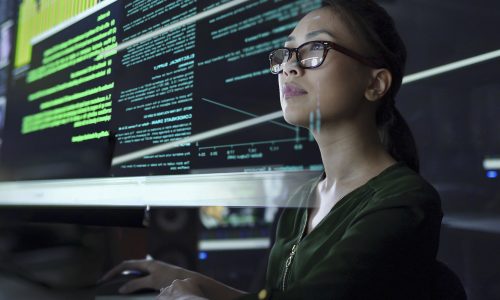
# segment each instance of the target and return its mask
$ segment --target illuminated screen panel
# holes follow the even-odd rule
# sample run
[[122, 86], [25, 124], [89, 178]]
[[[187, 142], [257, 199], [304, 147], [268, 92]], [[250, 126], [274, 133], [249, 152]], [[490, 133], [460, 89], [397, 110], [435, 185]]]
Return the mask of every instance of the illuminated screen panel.
[[[269, 73], [267, 57], [269, 50], [280, 46], [295, 24], [298, 16], [319, 5], [310, 1], [294, 1], [278, 5], [270, 1], [252, 2], [238, 8], [208, 18], [128, 49], [122, 59], [125, 87], [120, 92], [117, 103], [114, 107], [117, 117], [112, 121], [115, 126], [117, 145], [115, 155], [120, 155], [139, 150], [148, 144], [157, 144], [167, 142], [280, 110], [276, 78]], [[286, 124], [283, 119], [273, 121], [207, 140], [182, 146], [172, 151], [148, 156], [144, 159], [123, 164], [112, 169], [113, 173], [118, 175], [143, 174], [146, 170], [155, 174], [165, 173], [213, 172], [217, 169], [229, 171], [303, 169], [318, 164], [318, 158], [307, 132]], [[188, 17], [215, 8], [217, 3], [206, 5], [194, 4], [183, 7], [179, 2], [179, 7], [172, 6], [171, 10], [165, 11], [163, 19], [172, 20]], [[157, 24], [156, 18], [152, 19], [127, 11], [126, 40]]]
[[[308, 131], [287, 124], [279, 114], [280, 109], [277, 77], [269, 73], [268, 54], [271, 49], [281, 46], [301, 16], [319, 6], [321, 1], [193, 1], [108, 0], [100, 1], [47, 1], [24, 0], [12, 1], [15, 13], [11, 27], [14, 46], [10, 55], [9, 75], [2, 103], [7, 104], [3, 144], [1, 150], [1, 176], [6, 183], [0, 184], [3, 205], [115, 205], [132, 206], [155, 205], [246, 205], [255, 206], [284, 204], [289, 194], [307, 179], [318, 174], [322, 167], [316, 145]], [[182, 143], [167, 151], [158, 151], [116, 163], [116, 159], [147, 149], [208, 133], [210, 137]], [[266, 121], [221, 132], [220, 130], [271, 115]], [[114, 48], [125, 43], [132, 44], [119, 52]], [[141, 42], [134, 42], [148, 34], [154, 36]], [[166, 28], [174, 28], [159, 34], [155, 32]]]
[[67, 20], [87, 10], [96, 4], [99, 0], [54, 1], [50, 0], [22, 0], [19, 5], [18, 14], [17, 43], [14, 66], [17, 68], [31, 64], [32, 53], [32, 44], [31, 39], [43, 33], [52, 29]]
[[[238, 0], [228, 1], [152, 1], [140, 0], [72, 1], [11, 0], [0, 2], [1, 51], [0, 60], [0, 107], [1, 167], [0, 204], [16, 204], [19, 199], [28, 204], [75, 205], [87, 205], [200, 205], [200, 199], [207, 205], [267, 205], [270, 199], [286, 200], [288, 194], [307, 179], [321, 171], [320, 158], [315, 144], [307, 131], [289, 125], [274, 112], [280, 112], [277, 79], [267, 71], [267, 54], [271, 48], [281, 45], [301, 15], [319, 6], [319, 1]], [[403, 1], [386, 1], [382, 3], [394, 17], [409, 51], [407, 73], [396, 103], [412, 128], [418, 144], [422, 174], [444, 194], [448, 188], [484, 191], [484, 187], [497, 184], [499, 169], [498, 125], [498, 84], [495, 80], [500, 54], [496, 31], [498, 19], [487, 6], [469, 6], [446, 0], [442, 6], [421, 6]], [[496, 199], [496, 187], [483, 198]], [[116, 53], [112, 47], [130, 45]], [[467, 26], [471, 22], [483, 24], [478, 28]], [[464, 44], [462, 36], [469, 36], [470, 42]], [[145, 42], [136, 40], [151, 35]], [[247, 121], [257, 123], [249, 127]]]
[[[78, 14], [79, 10], [72, 8], [72, 13], [77, 14], [36, 36], [29, 32], [20, 32], [24, 27], [18, 25], [18, 42], [22, 43], [26, 36], [31, 37], [32, 48], [29, 58], [23, 58], [22, 63], [30, 63], [15, 69], [8, 96], [15, 104], [9, 104], [7, 119], [6, 142], [3, 151], [3, 158], [7, 165], [13, 165], [17, 179], [34, 178], [39, 179], [48, 178], [71, 177], [75, 178], [102, 175], [106, 173], [106, 160], [109, 160], [109, 146], [102, 140], [90, 139], [95, 136], [103, 136], [109, 129], [112, 106], [111, 93], [115, 84], [112, 68], [113, 57], [104, 57], [97, 61], [93, 60], [99, 53], [117, 43], [117, 20], [112, 16], [119, 16], [121, 8], [115, 0], [97, 5]], [[19, 15], [19, 22], [23, 21], [25, 12], [35, 16], [29, 20], [45, 19], [45, 14], [52, 15], [47, 9], [58, 11], [62, 8], [54, 4], [45, 9], [42, 1], [39, 8], [31, 7], [36, 12], [26, 9], [22, 2], [20, 6]], [[15, 55], [28, 55], [25, 48], [21, 50], [16, 47]], [[86, 8], [83, 3], [76, 8], [81, 10]], [[50, 23], [41, 27], [54, 25]]]
[[12, 19], [13, 12], [12, 3], [9, 1], [1, 1], [0, 4], [0, 156], [3, 142], [3, 130], [5, 121], [6, 105], [7, 101], [6, 100], [7, 86], [11, 53], [13, 49], [13, 27], [14, 23]]
[[[113, 158], [275, 112], [280, 110], [277, 78], [269, 73], [267, 56], [271, 49], [281, 46], [301, 16], [319, 5], [319, 1], [244, 1], [230, 9], [214, 14], [210, 11], [232, 1], [121, 1], [117, 0], [95, 1], [24, 1], [19, 4], [13, 74], [8, 98], [17, 101], [8, 112], [6, 138], [2, 158], [11, 180], [144, 176], [157, 175], [206, 174], [234, 172], [320, 170], [321, 166], [315, 143], [307, 131], [290, 125], [280, 118], [200, 141], [183, 144], [171, 150], [148, 155], [110, 167]], [[104, 52], [120, 44], [207, 12], [207, 17], [129, 47], [123, 51]]]

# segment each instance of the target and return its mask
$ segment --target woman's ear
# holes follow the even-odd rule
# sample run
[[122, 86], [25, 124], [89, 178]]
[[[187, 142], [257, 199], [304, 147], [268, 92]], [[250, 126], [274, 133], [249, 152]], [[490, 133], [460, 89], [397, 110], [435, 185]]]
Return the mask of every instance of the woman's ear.
[[365, 98], [370, 101], [376, 101], [383, 97], [387, 93], [391, 86], [392, 80], [392, 75], [389, 70], [385, 69], [375, 69], [371, 71], [370, 83], [365, 91]]

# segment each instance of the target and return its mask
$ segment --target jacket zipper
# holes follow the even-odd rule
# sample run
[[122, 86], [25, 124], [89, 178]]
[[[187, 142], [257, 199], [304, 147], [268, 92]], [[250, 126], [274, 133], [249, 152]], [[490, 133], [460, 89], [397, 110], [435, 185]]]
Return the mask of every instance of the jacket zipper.
[[291, 251], [288, 257], [285, 262], [285, 269], [283, 273], [282, 284], [282, 291], [285, 291], [286, 287], [286, 284], [288, 277], [289, 270], [295, 256], [297, 249], [298, 246], [301, 241], [305, 231], [306, 226], [308, 222], [308, 214], [307, 209], [305, 213], [306, 215], [305, 220], [302, 226], [298, 240], [292, 247]]

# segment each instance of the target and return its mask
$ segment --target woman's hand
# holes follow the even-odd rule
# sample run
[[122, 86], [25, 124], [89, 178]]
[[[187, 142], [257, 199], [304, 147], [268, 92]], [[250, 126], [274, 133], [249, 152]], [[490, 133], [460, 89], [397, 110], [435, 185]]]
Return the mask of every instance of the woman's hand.
[[190, 278], [185, 279], [181, 280], [178, 279], [173, 281], [172, 284], [167, 287], [162, 289], [160, 295], [155, 299], [160, 300], [170, 300], [174, 299], [179, 300], [208, 300], [204, 296], [200, 288], [196, 283], [196, 281]]
[[136, 270], [149, 273], [149, 275], [128, 281], [118, 291], [124, 294], [133, 292], [142, 289], [154, 289], [162, 292], [157, 298], [162, 300], [171, 299], [198, 300], [205, 299], [230, 300], [235, 299], [247, 293], [235, 289], [215, 280], [199, 273], [191, 271], [166, 263], [149, 259], [142, 260], [133, 260], [125, 261], [115, 267], [102, 277], [101, 281], [105, 281], [114, 277], [126, 270]]
[[104, 275], [100, 281], [105, 281], [114, 277], [126, 270], [136, 270], [149, 273], [148, 275], [135, 279], [129, 281], [119, 288], [119, 292], [125, 294], [130, 293], [142, 289], [154, 289], [159, 291], [162, 288], [170, 286], [176, 279], [184, 279], [192, 276], [191, 271], [163, 262], [150, 259], [145, 259], [141, 260], [129, 260], [121, 263]]

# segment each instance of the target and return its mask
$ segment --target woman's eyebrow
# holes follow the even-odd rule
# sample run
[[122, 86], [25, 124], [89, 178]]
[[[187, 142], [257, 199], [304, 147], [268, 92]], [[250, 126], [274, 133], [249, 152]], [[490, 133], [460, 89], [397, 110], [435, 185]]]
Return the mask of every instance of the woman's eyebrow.
[[[335, 38], [334, 34], [333, 34], [327, 30], [323, 29], [319, 29], [319, 30], [312, 31], [306, 34], [306, 38], [309, 39], [315, 36], [322, 34], [326, 34], [335, 39]], [[286, 42], [288, 42], [295, 41], [295, 37], [291, 35], [289, 37], [288, 35]]]
[[335, 39], [335, 36], [330, 32], [324, 29], [319, 29], [321, 30], [317, 30], [309, 32], [306, 36], [307, 39], [311, 38], [320, 34], [326, 34], [330, 36], [334, 39]]

